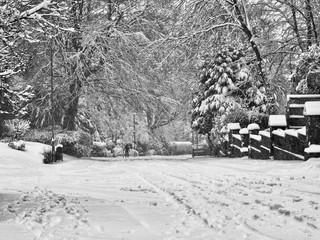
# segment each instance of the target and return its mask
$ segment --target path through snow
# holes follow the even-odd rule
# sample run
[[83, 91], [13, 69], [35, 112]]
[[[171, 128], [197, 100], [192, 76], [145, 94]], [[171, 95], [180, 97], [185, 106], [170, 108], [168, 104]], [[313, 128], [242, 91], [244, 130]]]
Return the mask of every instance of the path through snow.
[[312, 159], [306, 162], [266, 161], [262, 160], [197, 158], [196, 159], [170, 158], [130, 160], [117, 159], [105, 161], [82, 160], [66, 157], [66, 161], [52, 165], [41, 164], [41, 156], [37, 153], [31, 152], [19, 153], [17, 159], [15, 150], [10, 150], [0, 143], [0, 196], [0, 225], [1, 239], [140, 239], [257, 239], [320, 239], [320, 222], [319, 218], [320, 208], [320, 159]]

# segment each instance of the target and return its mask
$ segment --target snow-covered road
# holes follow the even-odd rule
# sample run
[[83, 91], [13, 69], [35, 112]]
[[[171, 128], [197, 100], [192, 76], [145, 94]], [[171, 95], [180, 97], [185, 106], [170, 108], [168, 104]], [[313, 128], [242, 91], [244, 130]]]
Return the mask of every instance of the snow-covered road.
[[133, 160], [100, 161], [69, 159], [62, 163], [49, 166], [33, 161], [25, 163], [21, 160], [4, 159], [0, 158], [0, 225], [1, 239], [138, 239], [287, 239], [320, 239], [320, 159], [312, 159], [307, 162], [201, 158], [190, 159], [178, 158], [160, 158]]

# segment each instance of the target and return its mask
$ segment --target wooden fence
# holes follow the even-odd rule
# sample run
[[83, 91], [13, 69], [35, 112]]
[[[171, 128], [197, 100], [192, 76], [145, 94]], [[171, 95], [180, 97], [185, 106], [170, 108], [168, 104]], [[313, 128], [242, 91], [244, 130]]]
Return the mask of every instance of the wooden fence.
[[288, 102], [286, 115], [269, 115], [269, 129], [260, 130], [260, 126], [256, 124], [250, 124], [245, 128], [240, 128], [240, 123], [229, 123], [225, 141], [220, 152], [221, 156], [236, 157], [242, 157], [247, 156], [253, 159], [268, 159], [272, 158], [275, 160], [306, 160], [312, 157], [320, 157], [320, 95], [288, 95]]

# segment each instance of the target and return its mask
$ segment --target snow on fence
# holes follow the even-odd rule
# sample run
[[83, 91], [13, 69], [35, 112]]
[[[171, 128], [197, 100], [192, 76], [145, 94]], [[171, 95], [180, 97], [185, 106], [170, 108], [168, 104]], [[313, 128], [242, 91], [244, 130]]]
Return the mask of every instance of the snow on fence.
[[261, 136], [259, 135], [260, 127], [258, 124], [252, 123], [253, 124], [249, 124], [247, 128], [248, 128], [249, 132], [249, 141], [248, 154], [249, 158], [251, 158], [260, 159], [261, 151]]
[[242, 145], [241, 141], [241, 137], [239, 133], [239, 132], [241, 128], [239, 123], [229, 123], [227, 127], [229, 131], [228, 130], [229, 147], [228, 151], [232, 157], [240, 157], [241, 155], [241, 145]]
[[294, 94], [296, 95], [289, 94], [287, 96], [286, 115], [288, 124], [288, 128], [293, 129], [299, 129], [305, 126], [305, 120], [303, 112], [304, 110], [305, 103], [311, 101], [320, 101], [320, 94]]
[[271, 137], [270, 131], [262, 130], [264, 131], [259, 131], [259, 135], [261, 136], [261, 144], [260, 148], [261, 152], [261, 159], [269, 159], [271, 155], [272, 150], [272, 146]]
[[306, 159], [310, 158], [311, 157], [320, 157], [320, 105], [320, 101], [311, 101], [305, 103], [304, 114], [306, 121], [306, 144], [305, 153]]
[[[320, 101], [304, 101], [303, 105], [304, 107], [303, 114], [304, 126], [290, 128], [292, 123], [286, 115], [271, 115], [269, 118], [269, 128], [261, 131], [259, 125], [255, 124], [250, 124], [245, 128], [240, 129], [240, 123], [228, 123], [228, 140], [225, 141], [221, 151], [221, 156], [238, 157], [249, 156], [247, 157], [254, 159], [270, 159], [271, 157], [276, 160], [306, 160], [312, 157], [320, 157]], [[299, 102], [296, 104], [301, 104], [303, 98], [299, 96]], [[307, 95], [306, 99], [314, 99], [308, 95]]]

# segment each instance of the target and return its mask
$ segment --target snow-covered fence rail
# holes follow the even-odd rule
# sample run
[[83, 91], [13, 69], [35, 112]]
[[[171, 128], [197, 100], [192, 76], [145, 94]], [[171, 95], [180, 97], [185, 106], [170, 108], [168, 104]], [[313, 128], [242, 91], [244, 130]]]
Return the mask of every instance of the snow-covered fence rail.
[[241, 128], [239, 123], [229, 123], [228, 125], [229, 135], [228, 140], [229, 138], [229, 156], [232, 157], [241, 157], [241, 149], [242, 141], [239, 132]]
[[320, 94], [294, 94], [296, 95], [289, 94], [288, 96], [287, 94], [287, 98], [286, 113], [287, 111], [286, 117], [287, 115], [288, 128], [293, 129], [299, 129], [305, 126], [305, 118], [303, 113], [304, 111], [305, 103], [311, 101], [320, 101]]
[[272, 148], [271, 154], [275, 160], [303, 160], [304, 158], [303, 149], [299, 148], [301, 144], [298, 137], [296, 129], [290, 129], [286, 130], [287, 126], [288, 127], [286, 115], [271, 115], [269, 118], [269, 124], [271, 135], [271, 150]]
[[304, 151], [305, 153], [305, 158], [307, 159], [311, 157], [320, 157], [320, 105], [320, 101], [311, 101], [305, 103], [304, 113], [306, 125], [306, 147]]
[[260, 131], [259, 134], [261, 137], [261, 144], [260, 151], [261, 149], [261, 154], [260, 158], [263, 159], [269, 159], [272, 153], [272, 144], [270, 131], [262, 130], [264, 131]]
[[261, 155], [261, 136], [259, 135], [260, 127], [258, 124], [252, 123], [253, 124], [249, 124], [247, 128], [248, 128], [249, 132], [249, 139], [248, 154], [249, 158], [260, 159]]
[[[261, 131], [259, 125], [255, 124], [250, 124], [245, 128], [240, 129], [240, 123], [229, 123], [226, 132], [227, 139], [221, 149], [222, 156], [237, 157], [247, 156], [253, 159], [270, 159], [271, 156], [276, 160], [306, 160], [312, 157], [320, 157], [320, 101], [307, 101], [311, 99], [320, 99], [320, 95], [305, 95], [304, 99], [301, 95], [290, 95], [289, 100], [289, 110], [286, 111], [291, 115], [271, 115], [269, 118], [269, 128]], [[293, 119], [299, 119], [299, 124], [294, 126]], [[292, 114], [297, 116], [292, 117]], [[303, 105], [303, 112], [301, 109]]]
[[241, 138], [241, 156], [248, 156], [249, 152], [248, 154], [249, 140], [249, 130], [247, 128], [243, 128], [239, 131]]
[[278, 129], [273, 131], [274, 138], [273, 145], [274, 150], [273, 152], [273, 156], [275, 160], [304, 160], [304, 151], [303, 144], [304, 144], [298, 137], [298, 130], [290, 129], [286, 130]]

